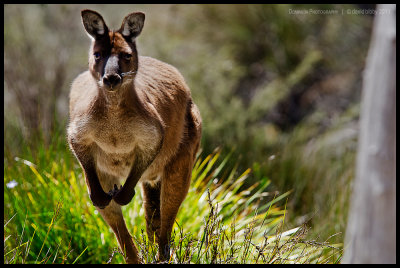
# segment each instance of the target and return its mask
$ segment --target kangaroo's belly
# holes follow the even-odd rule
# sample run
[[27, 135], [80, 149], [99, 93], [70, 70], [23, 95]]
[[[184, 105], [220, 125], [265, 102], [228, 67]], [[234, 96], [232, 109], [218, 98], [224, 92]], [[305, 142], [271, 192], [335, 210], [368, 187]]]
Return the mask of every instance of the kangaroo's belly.
[[94, 141], [99, 148], [106, 153], [111, 154], [128, 154], [132, 152], [137, 145], [135, 138], [131, 133], [127, 133], [121, 132], [122, 133], [114, 132], [103, 132], [100, 129], [95, 137]]
[[95, 159], [98, 170], [105, 173], [116, 177], [120, 179], [124, 179], [128, 176], [134, 162], [134, 151], [126, 153], [114, 153], [106, 152], [99, 147], [98, 147], [95, 154]]
[[147, 154], [147, 150], [153, 150], [157, 146], [158, 134], [150, 127], [141, 131], [132, 131], [132, 129], [126, 129], [127, 125], [119, 127], [118, 131], [102, 131], [99, 127], [93, 137], [96, 145], [93, 152], [97, 167], [100, 171], [122, 179], [126, 179], [135, 163], [135, 159], [140, 158]]

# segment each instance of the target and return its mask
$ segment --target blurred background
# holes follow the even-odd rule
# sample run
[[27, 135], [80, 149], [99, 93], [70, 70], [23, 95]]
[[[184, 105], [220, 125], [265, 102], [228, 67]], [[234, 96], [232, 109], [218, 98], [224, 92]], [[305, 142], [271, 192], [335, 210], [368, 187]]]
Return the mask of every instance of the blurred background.
[[[35, 152], [38, 143], [42, 143], [51, 150], [53, 141], [58, 139], [65, 151], [69, 149], [64, 135], [68, 122], [68, 96], [71, 83], [76, 76], [87, 69], [87, 58], [90, 41], [81, 23], [80, 10], [87, 8], [101, 13], [109, 28], [118, 29], [124, 17], [132, 11], [143, 11], [146, 15], [145, 27], [136, 42], [139, 54], [153, 57], [171, 64], [179, 69], [192, 91], [193, 99], [200, 109], [203, 122], [202, 155], [207, 155], [219, 148], [224, 156], [232, 153], [228, 165], [238, 165], [238, 173], [250, 167], [252, 183], [266, 177], [271, 180], [270, 191], [289, 192], [287, 224], [295, 226], [307, 220], [314, 231], [310, 235], [324, 239], [337, 233], [336, 242], [343, 242], [351, 185], [354, 175], [362, 75], [370, 39], [373, 16], [347, 14], [347, 10], [361, 7], [354, 5], [133, 5], [44, 5], [4, 5], [4, 166], [12, 166], [25, 149]], [[294, 14], [296, 10], [337, 10], [337, 14]], [[372, 4], [361, 8], [375, 8]]]

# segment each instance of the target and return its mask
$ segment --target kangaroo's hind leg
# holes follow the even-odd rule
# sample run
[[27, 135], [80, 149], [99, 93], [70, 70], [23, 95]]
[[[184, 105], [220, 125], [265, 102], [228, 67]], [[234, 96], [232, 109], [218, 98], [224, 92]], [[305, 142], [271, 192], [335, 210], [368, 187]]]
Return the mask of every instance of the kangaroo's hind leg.
[[146, 227], [148, 238], [152, 243], [154, 240], [158, 243], [159, 242], [161, 219], [160, 218], [160, 199], [161, 183], [160, 179], [156, 179], [149, 182], [145, 181], [140, 185], [142, 186], [143, 202], [144, 207], [145, 211]]
[[162, 179], [160, 200], [161, 200], [160, 208], [161, 216], [160, 214], [161, 221], [159, 243], [159, 260], [164, 261], [169, 259], [170, 251], [169, 243], [173, 225], [180, 206], [187, 194], [190, 184], [192, 165], [193, 161], [191, 155], [185, 152], [182, 152], [177, 155], [165, 169], [164, 175]]
[[170, 252], [169, 243], [173, 225], [180, 206], [187, 194], [189, 189], [191, 178], [191, 174], [193, 166], [200, 143], [201, 137], [201, 120], [199, 111], [197, 107], [194, 103], [190, 103], [187, 108], [186, 121], [186, 135], [187, 139], [182, 143], [181, 143], [178, 151], [165, 167], [163, 175], [161, 179], [160, 212], [160, 217], [161, 221], [159, 241], [159, 257], [160, 261], [169, 259]]
[[[132, 238], [128, 230], [122, 213], [121, 206], [117, 204], [113, 199], [108, 206], [103, 209], [97, 208], [97, 209], [103, 218], [106, 222], [112, 229], [118, 241], [119, 245], [121, 249], [125, 255], [125, 261], [128, 263], [139, 263], [138, 253]], [[120, 185], [119, 180], [113, 176], [98, 172], [99, 178], [101, 184], [103, 189], [107, 192], [112, 189], [114, 184]]]

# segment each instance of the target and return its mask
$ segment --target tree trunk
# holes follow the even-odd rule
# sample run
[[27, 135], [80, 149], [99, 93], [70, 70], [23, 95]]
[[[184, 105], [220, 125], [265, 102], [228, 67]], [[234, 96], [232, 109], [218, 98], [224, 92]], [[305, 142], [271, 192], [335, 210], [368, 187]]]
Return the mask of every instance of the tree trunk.
[[356, 175], [350, 207], [347, 226], [342, 263], [396, 263], [396, 146], [396, 5], [377, 5], [372, 36], [363, 81], [363, 85], [359, 141], [357, 158]]

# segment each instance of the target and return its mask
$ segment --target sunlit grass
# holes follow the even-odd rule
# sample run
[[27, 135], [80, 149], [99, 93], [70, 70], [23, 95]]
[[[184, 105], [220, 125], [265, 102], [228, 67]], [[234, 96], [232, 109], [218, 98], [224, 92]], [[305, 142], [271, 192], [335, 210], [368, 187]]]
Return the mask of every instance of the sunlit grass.
[[[307, 226], [301, 226], [285, 231], [285, 207], [279, 207], [276, 202], [288, 200], [289, 193], [268, 193], [269, 179], [264, 177], [247, 189], [243, 187], [252, 170], [238, 172], [237, 167], [228, 167], [227, 163], [230, 156], [220, 159], [220, 152], [217, 151], [203, 159], [199, 157], [192, 171], [192, 183], [188, 194], [180, 209], [172, 234], [170, 263], [313, 263], [334, 262], [340, 258], [341, 252], [332, 245], [304, 240], [307, 230]], [[63, 142], [57, 142], [48, 148], [40, 148], [36, 154], [26, 153], [25, 157], [9, 157], [4, 168], [4, 263], [123, 263], [123, 255], [119, 252], [114, 235], [91, 204], [81, 170]], [[145, 221], [141, 195], [139, 190], [131, 203], [122, 208], [128, 227], [135, 240], [143, 263], [156, 263], [157, 244], [150, 243], [145, 230]]]

